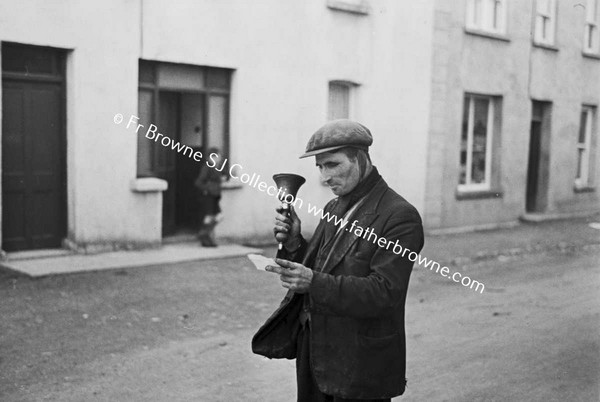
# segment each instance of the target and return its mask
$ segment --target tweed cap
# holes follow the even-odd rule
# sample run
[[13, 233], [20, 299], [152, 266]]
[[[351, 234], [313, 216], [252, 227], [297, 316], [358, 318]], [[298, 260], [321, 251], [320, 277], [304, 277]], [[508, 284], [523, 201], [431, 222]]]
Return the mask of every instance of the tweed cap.
[[373, 140], [372, 136], [368, 128], [359, 123], [345, 119], [340, 119], [328, 122], [314, 133], [308, 142], [305, 153], [299, 157], [304, 158], [346, 147], [352, 147], [366, 149], [372, 144]]

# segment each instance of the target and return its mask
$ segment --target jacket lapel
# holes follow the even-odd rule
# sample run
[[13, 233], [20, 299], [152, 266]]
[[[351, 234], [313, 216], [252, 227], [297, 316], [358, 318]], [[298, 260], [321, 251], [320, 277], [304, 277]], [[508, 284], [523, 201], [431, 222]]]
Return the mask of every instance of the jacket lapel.
[[324, 265], [322, 272], [327, 273], [331, 272], [339, 263], [348, 252], [352, 246], [359, 238], [350, 229], [351, 225], [354, 220], [358, 221], [356, 225], [361, 227], [365, 230], [369, 228], [371, 224], [378, 216], [377, 211], [378, 204], [388, 187], [386, 182], [382, 178], [375, 186], [372, 191], [367, 197], [362, 205], [349, 217], [347, 226], [342, 229], [332, 245], [331, 252]]
[[303, 260], [302, 264], [305, 266], [312, 267], [317, 255], [319, 245], [321, 244], [321, 239], [324, 233], [325, 226], [321, 220], [318, 225], [309, 243], [305, 254]]

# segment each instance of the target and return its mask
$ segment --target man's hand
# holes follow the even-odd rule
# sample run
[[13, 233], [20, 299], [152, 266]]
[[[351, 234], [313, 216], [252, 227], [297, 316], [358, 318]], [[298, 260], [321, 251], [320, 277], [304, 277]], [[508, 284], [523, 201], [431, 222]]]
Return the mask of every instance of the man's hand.
[[297, 293], [305, 293], [309, 291], [313, 276], [313, 273], [311, 269], [306, 267], [301, 264], [278, 258], [274, 261], [280, 266], [267, 266], [265, 271], [273, 272], [279, 274], [283, 287], [290, 289]]
[[277, 208], [277, 214], [275, 220], [274, 232], [275, 238], [278, 242], [283, 243], [287, 250], [294, 250], [298, 247], [301, 230], [301, 222], [292, 205], [289, 205], [289, 217], [285, 215], [285, 210], [281, 207]]

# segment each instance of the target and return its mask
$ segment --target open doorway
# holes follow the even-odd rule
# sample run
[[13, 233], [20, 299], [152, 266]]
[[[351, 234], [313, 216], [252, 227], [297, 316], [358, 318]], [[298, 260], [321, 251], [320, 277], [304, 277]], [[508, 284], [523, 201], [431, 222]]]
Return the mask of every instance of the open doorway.
[[[156, 159], [156, 165], [155, 174], [168, 182], [168, 188], [163, 194], [163, 235], [171, 235], [179, 231], [194, 230], [198, 225], [198, 209], [195, 190], [193, 183], [199, 172], [200, 164], [194, 160], [169, 148], [155, 145]], [[196, 150], [204, 151], [203, 147], [204, 141], [203, 135], [204, 131], [204, 95], [166, 91], [159, 91], [159, 113], [158, 126], [163, 133], [176, 141], [189, 146]]]
[[228, 134], [230, 70], [195, 66], [140, 61], [138, 111], [141, 123], [146, 125], [155, 124], [158, 132], [203, 154], [203, 159], [199, 162], [170, 148], [138, 135], [138, 154], [137, 163], [138, 177], [158, 177], [168, 182], [168, 188], [163, 194], [163, 236], [167, 236], [194, 231], [198, 228], [199, 207], [194, 182], [206, 158], [205, 151], [214, 146], [220, 148], [225, 158], [228, 153]]
[[547, 207], [547, 199], [549, 183], [550, 141], [551, 132], [550, 127], [552, 102], [534, 101], [532, 103], [532, 115], [530, 129], [529, 151], [527, 177], [526, 198], [526, 212], [531, 213], [540, 213], [545, 211]]

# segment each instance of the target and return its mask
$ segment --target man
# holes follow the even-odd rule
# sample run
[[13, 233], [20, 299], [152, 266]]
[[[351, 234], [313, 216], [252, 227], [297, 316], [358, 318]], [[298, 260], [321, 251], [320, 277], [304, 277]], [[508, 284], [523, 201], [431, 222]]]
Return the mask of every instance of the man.
[[337, 197], [325, 206], [324, 211], [346, 221], [346, 225], [322, 218], [309, 243], [301, 236], [301, 221], [293, 209], [288, 217], [279, 208], [274, 229], [275, 239], [285, 245], [275, 259], [278, 265], [266, 269], [280, 275], [282, 285], [289, 290], [280, 307], [253, 337], [253, 352], [272, 358], [295, 358], [299, 401], [339, 401], [368, 400], [387, 401], [405, 391], [405, 349], [404, 308], [409, 278], [413, 264], [407, 257], [411, 251], [419, 253], [423, 245], [423, 230], [420, 216], [414, 207], [390, 188], [371, 163], [368, 150], [373, 141], [370, 131], [361, 124], [347, 120], [337, 120], [328, 123], [313, 134], [301, 158], [314, 156], [323, 180]]

